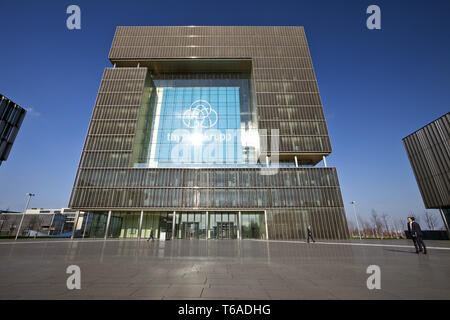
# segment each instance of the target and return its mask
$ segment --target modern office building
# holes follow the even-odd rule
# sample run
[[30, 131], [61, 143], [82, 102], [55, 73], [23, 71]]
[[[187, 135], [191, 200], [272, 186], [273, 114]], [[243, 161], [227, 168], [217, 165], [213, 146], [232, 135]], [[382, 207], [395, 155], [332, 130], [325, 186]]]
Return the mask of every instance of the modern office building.
[[0, 166], [3, 161], [7, 160], [13, 144], [22, 123], [26, 113], [26, 110], [22, 108], [1, 94], [0, 95]]
[[112, 237], [135, 238], [148, 237], [152, 229], [156, 238], [245, 239], [305, 239], [307, 224], [311, 225], [317, 238], [343, 239], [349, 236], [337, 173], [335, 167], [327, 167], [325, 158], [332, 151], [316, 79], [303, 27], [216, 27], [179, 26], [173, 27], [117, 27], [109, 56], [113, 67], [105, 69], [83, 149], [69, 207], [93, 214], [93, 220], [85, 235], [89, 237]]
[[427, 209], [439, 209], [445, 226], [450, 237], [449, 225], [450, 223], [450, 112], [425, 126], [404, 138], [403, 142], [417, 182], [424, 204]]

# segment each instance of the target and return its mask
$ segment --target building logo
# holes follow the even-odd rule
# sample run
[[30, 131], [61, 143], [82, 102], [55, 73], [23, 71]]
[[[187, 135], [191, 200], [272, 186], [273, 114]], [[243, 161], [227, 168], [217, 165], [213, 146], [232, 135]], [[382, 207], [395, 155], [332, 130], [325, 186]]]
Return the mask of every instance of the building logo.
[[214, 127], [217, 123], [218, 119], [218, 113], [214, 110], [209, 102], [205, 100], [195, 100], [190, 106], [183, 114], [183, 117], [182, 117], [184, 125], [189, 128], [210, 128]]

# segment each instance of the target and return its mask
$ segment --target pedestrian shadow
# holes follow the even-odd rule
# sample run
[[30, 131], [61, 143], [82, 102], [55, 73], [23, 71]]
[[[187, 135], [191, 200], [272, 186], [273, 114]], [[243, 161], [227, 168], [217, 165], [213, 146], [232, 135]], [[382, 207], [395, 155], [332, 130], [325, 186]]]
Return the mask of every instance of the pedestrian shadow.
[[416, 254], [415, 251], [406, 250], [390, 249], [383, 249], [387, 251], [396, 252], [407, 253]]

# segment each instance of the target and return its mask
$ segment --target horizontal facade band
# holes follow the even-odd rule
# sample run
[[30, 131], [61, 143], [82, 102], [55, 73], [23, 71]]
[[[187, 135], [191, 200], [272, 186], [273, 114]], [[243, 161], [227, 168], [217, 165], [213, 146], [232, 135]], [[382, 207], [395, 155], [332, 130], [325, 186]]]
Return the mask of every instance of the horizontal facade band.
[[[263, 107], [262, 108], [266, 107], [266, 108], [270, 107], [271, 108], [279, 108], [294, 107], [298, 108], [307, 107], [311, 107], [322, 108], [322, 104], [302, 104], [282, 105], [259, 105], [258, 103], [257, 108]], [[96, 104], [96, 107], [140, 107], [140, 105], [132, 104], [120, 104], [115, 105], [107, 104]]]
[[228, 168], [128, 168], [107, 170], [103, 169], [98, 170], [94, 169], [85, 170], [80, 168], [79, 173], [77, 187], [94, 187], [98, 188], [123, 187], [130, 187], [134, 188], [141, 187], [182, 187], [193, 188], [197, 187], [212, 188], [238, 187], [247, 188], [267, 188], [288, 187], [292, 188], [303, 187], [338, 187], [339, 185], [335, 168], [330, 167], [324, 168], [299, 168], [295, 167], [291, 168], [282, 167], [278, 168], [270, 167], [272, 169], [278, 169], [278, 173], [271, 175], [264, 175], [265, 168], [245, 168], [232, 167]]
[[150, 35], [154, 36], [157, 35], [165, 36], [176, 35], [189, 35], [193, 34], [204, 35], [227, 35], [231, 36], [248, 35], [250, 36], [257, 35], [289, 36], [304, 35], [304, 28], [301, 26], [118, 26], [116, 29], [115, 36], [123, 36], [127, 35], [131, 36]]
[[[189, 38], [193, 37], [200, 38], [215, 38], [219, 39], [228, 38], [237, 38], [235, 37], [244, 38], [257, 38], [266, 39], [267, 37], [268, 36], [254, 35], [256, 34], [248, 35], [217, 35], [213, 34], [209, 35], [190, 34], [188, 35], [115, 35], [115, 38], [184, 38]], [[277, 35], [277, 37], [290, 39], [294, 36], [290, 35]], [[301, 38], [302, 38], [301, 34], [294, 37]]]
[[[85, 186], [79, 185], [76, 189], [106, 189], [110, 190], [119, 189], [193, 189], [197, 190], [204, 189], [212, 190], [216, 189], [220, 190], [225, 189], [233, 190], [262, 189], [266, 190], [281, 189], [321, 189], [325, 188], [331, 189], [338, 188], [340, 185], [320, 186], [238, 186], [234, 187], [220, 186], [208, 185], [210, 186], [198, 186], [194, 187], [184, 186], [114, 186]], [[167, 168], [161, 168], [162, 170]]]
[[137, 212], [144, 211], [144, 213], [158, 213], [163, 211], [180, 213], [183, 212], [191, 212], [206, 211], [214, 213], [215, 212], [235, 212], [239, 211], [246, 212], [262, 212], [266, 210], [269, 211], [286, 211], [286, 212], [298, 210], [313, 210], [324, 211], [323, 214], [327, 214], [326, 211], [329, 210], [340, 209], [344, 209], [341, 207], [325, 207], [321, 208], [315, 207], [292, 207], [284, 209], [282, 208], [269, 208], [265, 209], [257, 208], [244, 208], [246, 207], [224, 208], [223, 209], [212, 207], [199, 207], [191, 208], [169, 207], [139, 207], [134, 208], [124, 207], [70, 207], [71, 209], [83, 211], [100, 212], [106, 212], [110, 210], [113, 212], [121, 212], [125, 211], [130, 212]]
[[132, 149], [128, 149], [112, 150], [102, 150], [96, 149], [98, 150], [83, 149], [83, 152], [90, 153], [119, 153], [130, 153], [134, 151]]
[[[163, 49], [170, 48], [226, 48], [262, 48], [266, 49], [271, 48], [265, 45], [232, 45], [234, 44], [226, 45], [178, 45], [174, 44], [160, 45], [141, 45], [137, 44], [127, 45], [119, 45], [115, 43], [112, 48], [165, 48]], [[283, 48], [302, 48], [309, 47], [306, 45], [279, 45], [277, 46], [272, 46], [270, 47]]]
[[108, 119], [92, 118], [91, 121], [96, 121], [103, 122], [101, 121], [109, 122], [107, 121], [117, 122], [115, 121], [120, 122], [124, 121], [129, 122], [133, 122], [138, 120], [138, 118], [121, 119], [110, 118]]
[[275, 119], [265, 119], [259, 118], [258, 121], [261, 122], [276, 122], [291, 123], [289, 122], [296, 123], [308, 122], [319, 123], [325, 123], [326, 125], [326, 120], [324, 119], [288, 119], [290, 118], [282, 119], [283, 118]]

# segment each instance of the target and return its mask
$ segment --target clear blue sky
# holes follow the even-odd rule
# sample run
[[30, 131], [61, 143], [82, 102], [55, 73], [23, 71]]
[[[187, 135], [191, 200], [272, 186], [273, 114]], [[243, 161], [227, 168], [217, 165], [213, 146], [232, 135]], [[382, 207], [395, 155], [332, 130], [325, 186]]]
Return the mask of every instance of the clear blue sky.
[[[35, 192], [31, 207], [57, 208], [67, 206], [82, 148], [103, 70], [110, 65], [107, 57], [116, 25], [301, 25], [305, 28], [317, 77], [334, 152], [328, 159], [328, 165], [337, 167], [347, 214], [351, 218], [353, 214], [350, 202], [356, 199], [359, 215], [368, 217], [372, 209], [397, 217], [420, 213], [425, 209], [402, 143], [402, 138], [450, 110], [450, 0], [420, 1], [332, 0], [258, 1], [235, 0], [219, 1], [135, 1], [97, 1], [28, 1], [17, 0], [0, 2], [0, 92], [29, 110], [8, 160], [0, 168], [0, 209], [23, 210], [27, 192]], [[80, 5], [82, 13], [81, 31], [69, 31], [66, 27], [66, 7], [72, 4]], [[368, 30], [365, 25], [367, 7], [372, 4], [380, 5], [382, 15], [382, 30]]]

